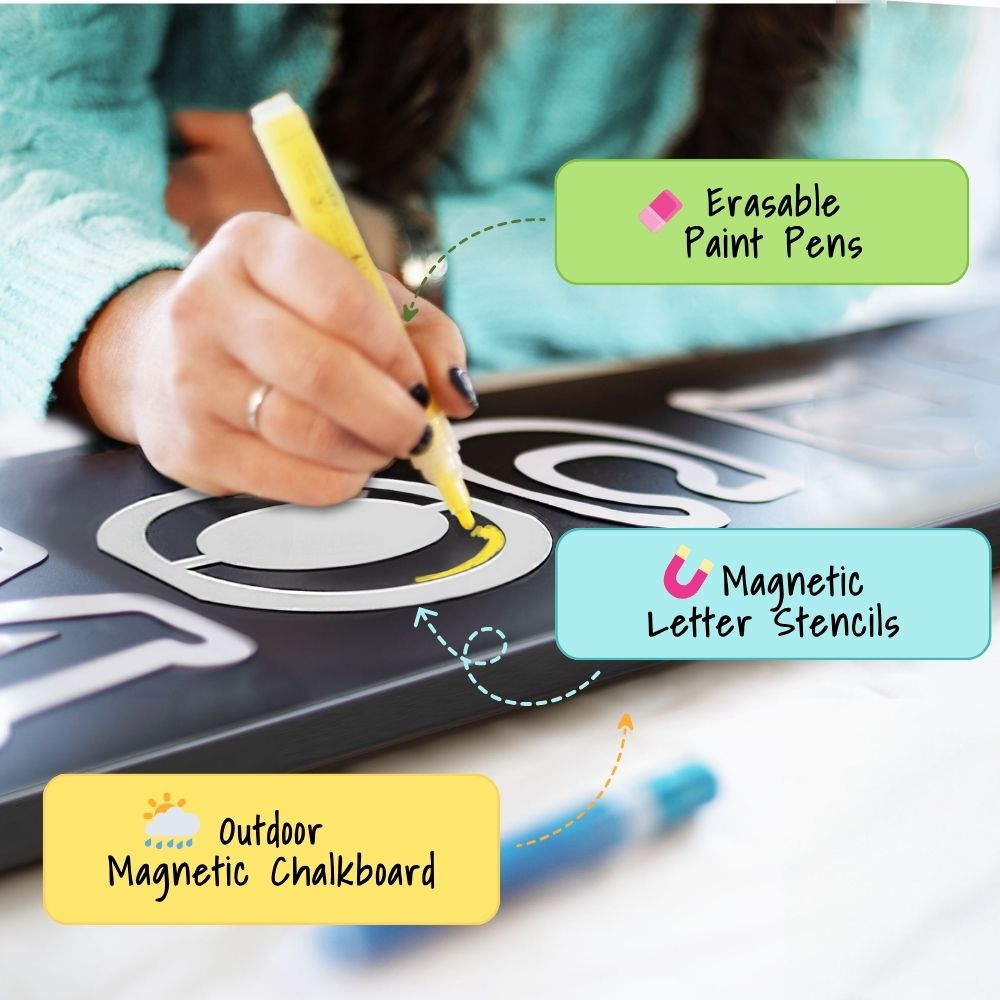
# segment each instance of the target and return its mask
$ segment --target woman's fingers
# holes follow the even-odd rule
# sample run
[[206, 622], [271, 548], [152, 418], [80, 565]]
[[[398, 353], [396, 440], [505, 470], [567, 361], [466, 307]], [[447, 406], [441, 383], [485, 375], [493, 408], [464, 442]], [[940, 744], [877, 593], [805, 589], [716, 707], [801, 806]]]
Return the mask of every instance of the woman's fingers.
[[[261, 214], [239, 215], [217, 232], [163, 297], [156, 314], [165, 327], [143, 359], [146, 389], [141, 410], [150, 417], [136, 424], [136, 438], [159, 470], [207, 492], [246, 492], [307, 505], [330, 505], [355, 495], [373, 472], [391, 460], [419, 454], [431, 442], [426, 410], [429, 390], [451, 416], [467, 416], [474, 408], [474, 395], [464, 373], [466, 353], [456, 326], [436, 308], [424, 302], [409, 328], [349, 260], [283, 217]], [[269, 387], [250, 430], [247, 406], [261, 385]], [[389, 276], [384, 278], [399, 312], [410, 294]], [[195, 159], [175, 178], [180, 190], [201, 166]], [[181, 122], [194, 142], [204, 121]]]
[[351, 345], [379, 368], [385, 371], [408, 391], [427, 382], [420, 356], [383, 299], [350, 260], [288, 219], [262, 214], [241, 216], [219, 233], [224, 240], [228, 232], [239, 243], [248, 278], [266, 295], [296, 314], [316, 329]]
[[275, 448], [252, 433], [235, 431], [221, 426], [218, 435], [218, 457], [213, 476], [214, 483], [207, 484], [207, 492], [228, 494], [238, 492], [306, 506], [326, 506], [342, 502], [356, 495], [364, 487], [369, 473], [336, 470], [295, 457]]
[[[380, 456], [407, 457], [426, 442], [427, 422], [423, 406], [395, 380], [348, 343], [322, 333], [256, 291], [243, 289], [238, 328], [226, 320], [224, 310], [214, 317], [202, 316], [200, 320], [218, 331], [224, 350], [250, 372], [257, 382], [266, 384], [312, 408], [357, 437]], [[215, 289], [218, 303], [226, 303], [239, 293], [220, 282]]]
[[216, 146], [232, 145], [237, 143], [246, 144], [253, 141], [251, 121], [249, 114], [242, 112], [229, 112], [194, 109], [175, 111], [170, 118], [171, 126], [187, 147]]
[[221, 184], [213, 183], [211, 155], [195, 152], [175, 162], [169, 168], [167, 184], [164, 191], [164, 206], [168, 215], [186, 229], [189, 239], [198, 247], [204, 246], [227, 216], [225, 205], [220, 203]]
[[[446, 314], [429, 302], [417, 300], [417, 313], [405, 326], [411, 342], [421, 358], [431, 392], [448, 415], [455, 418], [462, 418], [473, 414], [479, 405], [475, 390], [467, 372], [465, 347], [458, 327]], [[384, 273], [384, 280], [401, 315], [403, 307], [413, 301], [413, 293], [392, 276]]]
[[[262, 440], [284, 453], [340, 471], [369, 474], [393, 461], [393, 455], [378, 451], [316, 409], [273, 387], [266, 394], [257, 411], [257, 432]], [[213, 415], [236, 431], [248, 431], [247, 408], [253, 394], [262, 383], [249, 372], [232, 362], [211, 390]]]
[[326, 465], [337, 470], [368, 475], [392, 463], [395, 455], [377, 451], [345, 428], [335, 423], [321, 413], [279, 390], [274, 390], [265, 397], [266, 412], [264, 406], [258, 421], [258, 432], [263, 439], [282, 451], [321, 465]]

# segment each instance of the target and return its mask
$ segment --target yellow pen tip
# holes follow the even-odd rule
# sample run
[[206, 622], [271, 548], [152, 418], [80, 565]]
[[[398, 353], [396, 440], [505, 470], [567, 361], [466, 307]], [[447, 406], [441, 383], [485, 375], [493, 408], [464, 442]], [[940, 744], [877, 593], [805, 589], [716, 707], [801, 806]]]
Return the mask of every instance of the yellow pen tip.
[[463, 481], [459, 479], [442, 481], [438, 485], [448, 509], [456, 518], [464, 530], [470, 531], [475, 527], [476, 523], [470, 507], [470, 497]]

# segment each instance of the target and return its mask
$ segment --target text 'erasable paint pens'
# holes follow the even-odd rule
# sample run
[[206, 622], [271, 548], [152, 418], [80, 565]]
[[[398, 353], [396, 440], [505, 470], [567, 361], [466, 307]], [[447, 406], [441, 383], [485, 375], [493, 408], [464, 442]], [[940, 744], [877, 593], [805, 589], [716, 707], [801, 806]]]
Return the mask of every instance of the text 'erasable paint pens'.
[[[350, 259], [379, 294], [398, 321], [401, 336], [407, 336], [401, 318], [370, 255], [304, 112], [287, 93], [281, 93], [254, 106], [251, 111], [254, 132], [294, 219], [304, 228]], [[432, 398], [427, 408], [427, 419], [432, 431], [430, 446], [423, 453], [410, 459], [417, 471], [440, 491], [448, 508], [466, 531], [475, 528], [469, 493], [463, 478], [458, 443], [447, 417]]]
[[[607, 796], [580, 821], [560, 835], [538, 843], [538, 832], [564, 826], [566, 811], [531, 825], [530, 829], [502, 841], [500, 855], [501, 904], [516, 893], [581, 868], [593, 865], [628, 844], [652, 838], [680, 824], [717, 795], [717, 779], [705, 765], [693, 763], [654, 777], [632, 790], [613, 797]], [[358, 926], [338, 926], [323, 931], [327, 947], [339, 960], [362, 963], [378, 960], [426, 938], [441, 927], [421, 925], [392, 925]]]

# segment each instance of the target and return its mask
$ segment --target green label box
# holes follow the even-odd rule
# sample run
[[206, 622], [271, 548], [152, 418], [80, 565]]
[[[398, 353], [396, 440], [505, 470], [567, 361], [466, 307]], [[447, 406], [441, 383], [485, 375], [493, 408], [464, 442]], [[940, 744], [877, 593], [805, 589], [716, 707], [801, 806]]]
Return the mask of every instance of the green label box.
[[968, 176], [957, 162], [945, 159], [795, 160], [594, 160], [571, 160], [560, 169], [555, 180], [555, 266], [565, 280], [578, 284], [949, 284], [960, 280], [968, 266]]

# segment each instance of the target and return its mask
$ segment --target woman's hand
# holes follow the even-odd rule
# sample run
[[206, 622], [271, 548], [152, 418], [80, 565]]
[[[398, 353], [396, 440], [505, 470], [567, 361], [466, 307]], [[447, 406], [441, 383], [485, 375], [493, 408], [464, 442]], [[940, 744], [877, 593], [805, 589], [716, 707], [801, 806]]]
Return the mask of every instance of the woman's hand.
[[[152, 464], [164, 474], [210, 494], [247, 493], [308, 505], [329, 505], [356, 495], [371, 473], [426, 446], [429, 434], [424, 408], [427, 386], [450, 417], [467, 417], [475, 406], [457, 387], [453, 369], [465, 369], [465, 350], [456, 325], [426, 301], [404, 335], [383, 301], [348, 260], [284, 216], [254, 213], [240, 215], [224, 225], [183, 272], [160, 272], [143, 278], [115, 297], [97, 316], [64, 376], [97, 427], [113, 437], [140, 444]], [[260, 385], [271, 387], [259, 409], [255, 433], [248, 426], [246, 407]], [[393, 277], [384, 277], [399, 307], [411, 296]]]
[[[172, 126], [188, 151], [171, 165], [164, 200], [168, 215], [185, 227], [195, 247], [203, 247], [226, 221], [240, 213], [254, 211], [288, 214], [287, 206], [251, 128], [250, 116], [246, 113], [188, 110], [172, 115]], [[397, 263], [397, 232], [391, 213], [359, 195], [348, 192], [347, 197], [351, 211], [374, 260], [383, 270], [395, 270]]]

